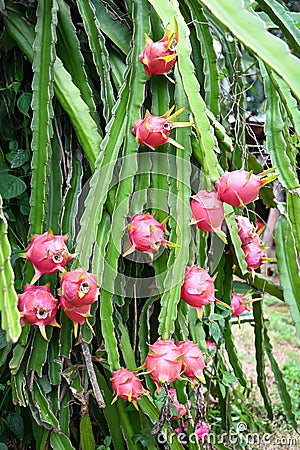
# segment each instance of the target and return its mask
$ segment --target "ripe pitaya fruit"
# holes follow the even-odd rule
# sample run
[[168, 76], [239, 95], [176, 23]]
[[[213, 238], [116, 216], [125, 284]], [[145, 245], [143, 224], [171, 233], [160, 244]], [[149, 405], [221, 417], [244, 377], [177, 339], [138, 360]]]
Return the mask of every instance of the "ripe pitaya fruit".
[[261, 265], [266, 259], [264, 256], [264, 250], [262, 246], [258, 236], [256, 236], [252, 241], [242, 247], [243, 251], [245, 255], [245, 259], [247, 263], [247, 267], [248, 271], [252, 271], [258, 269]]
[[215, 295], [214, 297], [215, 290], [213, 278], [209, 275], [208, 271], [196, 264], [190, 267], [186, 266], [185, 273], [184, 282], [181, 288], [181, 298], [187, 303], [191, 306], [196, 308], [200, 316], [202, 313], [202, 307], [205, 305], [209, 305], [215, 301]]
[[98, 293], [97, 280], [96, 276], [81, 269], [77, 269], [69, 272], [65, 272], [62, 276], [61, 281], [61, 295], [65, 300], [68, 303], [72, 306], [80, 307], [84, 305], [89, 305], [93, 303], [97, 298]]
[[31, 284], [35, 283], [40, 276], [44, 274], [49, 274], [64, 270], [64, 268], [73, 256], [74, 255], [70, 254], [66, 245], [66, 241], [67, 237], [60, 235], [56, 236], [50, 231], [40, 235], [34, 235], [24, 255], [32, 264], [35, 270], [35, 274], [31, 283]]
[[45, 330], [45, 325], [59, 326], [56, 321], [56, 314], [58, 307], [58, 300], [53, 295], [48, 285], [42, 286], [27, 285], [25, 288], [23, 293], [18, 295], [18, 308], [20, 312], [22, 325], [27, 324], [38, 326], [43, 337], [47, 340], [47, 336]]
[[144, 65], [144, 69], [146, 73], [149, 77], [154, 74], [160, 75], [161, 74], [166, 75], [174, 65], [176, 61], [177, 56], [175, 48], [178, 42], [178, 34], [177, 23], [175, 20], [175, 31], [171, 34], [169, 30], [165, 29], [163, 38], [157, 42], [153, 42], [149, 36], [145, 34], [146, 40], [146, 45], [143, 52], [139, 57], [139, 61]]
[[144, 118], [144, 119], [135, 120], [132, 132], [136, 137], [136, 139], [140, 144], [148, 147], [153, 150], [157, 147], [166, 144], [167, 142], [181, 149], [185, 148], [170, 137], [170, 133], [173, 128], [182, 127], [192, 125], [192, 122], [175, 122], [177, 117], [184, 109], [183, 107], [171, 115], [170, 115], [175, 106], [174, 106], [162, 116], [154, 116], [148, 110]]
[[154, 214], [151, 215], [147, 213], [148, 214], [135, 214], [131, 219], [129, 223], [126, 228], [128, 231], [129, 238], [132, 245], [122, 256], [126, 256], [136, 250], [146, 253], [152, 258], [155, 251], [159, 250], [160, 246], [164, 246], [169, 245], [175, 247], [179, 246], [170, 242], [164, 239], [165, 228], [165, 224], [159, 222], [154, 218]]
[[132, 402], [137, 409], [136, 401], [143, 395], [148, 393], [143, 387], [139, 378], [131, 371], [125, 368], [121, 368], [112, 372], [112, 390], [116, 393], [116, 397], [112, 403], [119, 397], [126, 401]]
[[233, 292], [232, 294], [231, 303], [232, 311], [231, 315], [237, 317], [239, 317], [243, 312], [251, 310], [250, 309], [251, 300], [244, 295], [242, 294], [238, 294]]
[[242, 245], [245, 245], [251, 242], [257, 235], [256, 231], [254, 226], [247, 217], [241, 216], [235, 216], [235, 219], [238, 225], [238, 233], [242, 243]]
[[204, 383], [205, 383], [205, 379], [203, 373], [206, 364], [205, 363], [202, 351], [199, 348], [195, 343], [189, 340], [184, 341], [179, 341], [177, 345], [179, 347], [182, 357], [183, 373], [194, 383], [196, 378]]
[[216, 189], [221, 200], [233, 206], [242, 206], [254, 201], [258, 198], [259, 191], [261, 187], [275, 179], [276, 175], [269, 176], [264, 178], [264, 177], [270, 170], [257, 175], [253, 174], [252, 172], [248, 172], [242, 169], [230, 172], [226, 171], [215, 184]]
[[193, 217], [192, 224], [196, 224], [199, 229], [205, 232], [211, 232], [220, 229], [224, 218], [224, 211], [223, 204], [219, 198], [217, 192], [210, 192], [206, 190], [202, 190], [192, 197], [191, 205], [192, 215]]
[[155, 343], [149, 346], [149, 351], [144, 363], [144, 366], [155, 383], [157, 387], [157, 391], [160, 392], [162, 384], [166, 383], [170, 384], [177, 379], [180, 379], [180, 375], [182, 368], [181, 354], [180, 349], [175, 344], [173, 340], [164, 340], [159, 337]]

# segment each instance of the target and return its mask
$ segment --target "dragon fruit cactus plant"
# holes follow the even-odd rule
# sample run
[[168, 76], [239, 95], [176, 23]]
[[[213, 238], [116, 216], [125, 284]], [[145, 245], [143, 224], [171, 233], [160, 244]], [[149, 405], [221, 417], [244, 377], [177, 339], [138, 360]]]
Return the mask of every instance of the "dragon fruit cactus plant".
[[205, 232], [211, 232], [221, 228], [224, 218], [224, 210], [222, 201], [219, 199], [218, 195], [215, 191], [210, 192], [206, 190], [202, 190], [192, 197], [191, 205], [190, 203], [192, 214], [192, 224], [196, 224], [199, 229]]
[[197, 344], [189, 340], [185, 341], [179, 341], [177, 345], [180, 349], [182, 356], [183, 373], [186, 377], [190, 379], [192, 383], [195, 383], [196, 378], [197, 379], [205, 384], [205, 379], [203, 373], [203, 371], [206, 365], [204, 359], [203, 353], [199, 348]]
[[35, 274], [31, 282], [32, 285], [39, 279], [41, 275], [54, 273], [60, 271], [64, 271], [65, 266], [69, 262], [73, 255], [69, 253], [66, 243], [67, 236], [55, 235], [50, 231], [49, 231], [39, 235], [34, 235], [26, 251], [23, 256], [27, 258], [32, 264], [35, 270]]
[[59, 326], [56, 321], [56, 315], [58, 307], [58, 300], [53, 295], [48, 285], [41, 286], [27, 285], [25, 288], [23, 293], [18, 295], [18, 308], [20, 312], [21, 320], [21, 325], [28, 324], [38, 326], [43, 337], [47, 340], [45, 328], [46, 325]]
[[184, 109], [183, 107], [171, 115], [171, 113], [175, 107], [174, 106], [162, 116], [153, 116], [147, 109], [144, 119], [139, 119], [134, 122], [134, 126], [132, 130], [133, 135], [136, 136], [136, 140], [143, 146], [148, 146], [151, 150], [155, 150], [156, 147], [169, 143], [180, 149], [185, 148], [170, 137], [171, 130], [174, 128], [183, 127], [192, 125], [192, 122], [176, 122], [177, 117]]
[[182, 370], [181, 352], [180, 348], [176, 345], [172, 339], [163, 340], [160, 336], [155, 343], [149, 346], [149, 351], [144, 363], [143, 368], [144, 366], [156, 385], [158, 394], [161, 390], [162, 385], [166, 383], [169, 384], [180, 378], [180, 374]]
[[154, 252], [159, 250], [160, 246], [166, 247], [167, 245], [175, 247], [178, 247], [178, 245], [168, 241], [164, 237], [166, 220], [161, 223], [154, 218], [154, 214], [134, 214], [126, 228], [127, 229], [131, 245], [123, 254], [123, 256], [127, 256], [136, 250], [146, 253], [152, 258]]
[[172, 68], [176, 62], [177, 56], [176, 50], [176, 46], [178, 42], [178, 29], [176, 20], [175, 19], [174, 29], [174, 33], [172, 33], [166, 28], [162, 39], [158, 41], [154, 42], [152, 40], [149, 36], [145, 34], [146, 44], [142, 54], [139, 57], [139, 61], [143, 64], [145, 72], [149, 77], [152, 75], [167, 75]]
[[275, 170], [272, 168], [257, 175], [256, 175], [243, 169], [236, 170], [231, 172], [225, 171], [218, 181], [216, 181], [215, 186], [218, 194], [221, 200], [233, 206], [242, 206], [254, 201], [258, 198], [260, 188], [266, 184], [276, 179], [277, 175], [273, 175], [265, 177], [269, 172]]
[[76, 270], [64, 273], [61, 278], [60, 299], [60, 304], [63, 311], [74, 323], [75, 334], [79, 323], [81, 326], [87, 319], [90, 313], [91, 304], [97, 299], [98, 293], [97, 280], [96, 276], [81, 269], [76, 269]]
[[116, 396], [112, 402], [113, 404], [117, 399], [119, 397], [126, 401], [132, 402], [137, 409], [137, 400], [143, 395], [149, 394], [147, 393], [149, 392], [144, 389], [140, 380], [133, 372], [125, 368], [121, 368], [112, 372], [112, 379], [111, 377], [112, 387], [113, 390], [116, 394]]

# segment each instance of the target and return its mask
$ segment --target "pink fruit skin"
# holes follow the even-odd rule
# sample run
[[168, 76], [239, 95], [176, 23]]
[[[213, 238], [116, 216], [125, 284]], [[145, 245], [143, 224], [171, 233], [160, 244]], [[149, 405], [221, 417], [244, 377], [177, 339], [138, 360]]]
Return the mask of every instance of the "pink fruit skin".
[[203, 378], [203, 371], [205, 367], [205, 363], [204, 358], [202, 352], [196, 344], [189, 340], [184, 341], [179, 341], [177, 345], [180, 349], [182, 356], [183, 372], [193, 383], [195, 380], [195, 378]]
[[241, 216], [235, 216], [235, 219], [238, 225], [238, 233], [242, 243], [242, 245], [245, 245], [251, 242], [257, 235], [256, 231], [254, 226], [247, 217]]
[[265, 181], [261, 180], [261, 176], [253, 174], [242, 169], [233, 171], [230, 172], [226, 171], [215, 184], [216, 189], [221, 200], [233, 206], [238, 206], [245, 205], [256, 200], [258, 197], [259, 191], [263, 184], [265, 184]]
[[154, 218], [154, 215], [146, 214], [135, 214], [131, 219], [130, 223], [127, 227], [129, 238], [132, 245], [132, 249], [147, 253], [151, 256], [162, 244], [164, 247], [166, 242], [164, 238], [165, 227]]
[[192, 266], [187, 266], [185, 272], [184, 282], [181, 288], [181, 298], [190, 305], [194, 307], [200, 311], [204, 305], [208, 305], [215, 301], [214, 293], [215, 291], [213, 279], [209, 274], [208, 271], [196, 264]]
[[43, 328], [47, 325], [51, 325], [56, 326], [56, 314], [58, 307], [58, 300], [55, 299], [48, 285], [43, 286], [27, 285], [25, 288], [23, 293], [18, 296], [18, 308], [21, 314], [21, 325], [27, 324], [36, 325]]
[[73, 321], [74, 323], [78, 323], [81, 325], [85, 322], [87, 318], [90, 314], [91, 305], [89, 304], [84, 305], [80, 306], [75, 306], [68, 302], [66, 298], [62, 295], [60, 298], [60, 305], [62, 309], [69, 319]]
[[66, 244], [67, 236], [55, 236], [50, 232], [45, 232], [44, 234], [38, 235], [34, 235], [27, 249], [25, 256], [32, 264], [35, 270], [35, 274], [34, 281], [36, 281], [41, 275], [54, 273], [63, 270], [65, 266], [74, 255], [69, 254]]
[[181, 356], [180, 349], [175, 344], [173, 340], [163, 340], [159, 337], [155, 343], [149, 346], [149, 351], [144, 364], [151, 377], [156, 384], [159, 392], [161, 388], [160, 384], [166, 383], [170, 384], [177, 379], [180, 379], [180, 375], [182, 368]]
[[176, 35], [171, 43], [169, 42], [170, 32], [166, 29], [164, 35], [162, 39], [156, 42], [148, 42], [145, 47], [143, 53], [139, 57], [139, 61], [144, 65], [144, 69], [147, 75], [150, 76], [154, 74], [158, 75], [167, 74], [174, 65], [176, 61], [177, 55], [175, 49], [175, 47], [178, 41], [178, 36]]
[[61, 279], [61, 294], [65, 301], [72, 305], [72, 307], [76, 306], [80, 307], [84, 305], [89, 305], [93, 303], [97, 298], [98, 293], [97, 280], [96, 276], [81, 269], [77, 269], [72, 271], [64, 273]]
[[245, 259], [247, 263], [247, 267], [248, 271], [255, 270], [260, 267], [263, 262], [263, 249], [259, 240], [258, 236], [257, 235], [249, 244], [242, 246], [245, 255]]
[[196, 224], [199, 229], [205, 232], [211, 232], [215, 230], [220, 228], [224, 219], [224, 211], [223, 204], [219, 198], [217, 192], [210, 192], [206, 190], [201, 190], [194, 196], [191, 202], [191, 206], [192, 214], [194, 221], [197, 222]]
[[139, 119], [134, 122], [134, 126], [132, 132], [136, 137], [137, 141], [142, 145], [147, 146], [153, 150], [157, 147], [165, 144], [168, 142], [171, 130], [175, 125], [169, 122], [166, 114], [162, 116], [155, 116], [147, 112], [144, 119]]
[[249, 311], [249, 301], [241, 294], [232, 293], [231, 303], [232, 311], [231, 315], [236, 317], [240, 316], [243, 312], [248, 311]]
[[196, 437], [200, 440], [203, 440], [208, 437], [208, 435], [210, 431], [210, 427], [208, 423], [204, 422], [199, 422], [196, 427], [195, 430]]
[[112, 388], [116, 395], [126, 401], [136, 401], [139, 397], [147, 392], [143, 387], [138, 377], [132, 372], [125, 368], [121, 368], [117, 370], [112, 372]]

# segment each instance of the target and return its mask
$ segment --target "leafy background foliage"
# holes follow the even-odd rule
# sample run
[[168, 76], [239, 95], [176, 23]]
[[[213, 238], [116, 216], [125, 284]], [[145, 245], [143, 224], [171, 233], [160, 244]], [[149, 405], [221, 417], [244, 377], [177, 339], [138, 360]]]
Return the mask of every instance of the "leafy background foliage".
[[[300, 132], [299, 15], [294, 5], [266, 0], [238, 2], [234, 0], [186, 0], [85, 1], [41, 0], [30, 2], [1, 1], [0, 193], [3, 201], [0, 206], [0, 301], [1, 321], [0, 348], [1, 412], [0, 433], [3, 449], [12, 441], [13, 448], [62, 449], [123, 448], [156, 448], [155, 440], [149, 438], [151, 429], [158, 418], [161, 401], [156, 395], [150, 379], [145, 377], [152, 396], [139, 399], [139, 413], [120, 400], [111, 406], [111, 371], [126, 365], [131, 371], [143, 363], [149, 344], [157, 338], [192, 339], [206, 352], [205, 338], [211, 337], [218, 345], [217, 357], [212, 359], [206, 373], [207, 383], [206, 400], [211, 396], [216, 400], [207, 404], [208, 420], [219, 435], [242, 419], [252, 431], [260, 428], [259, 418], [248, 412], [247, 404], [250, 388], [236, 351], [228, 312], [219, 308], [206, 312], [201, 323], [194, 312], [179, 300], [185, 265], [197, 262], [214, 274], [218, 297], [229, 304], [233, 286], [242, 293], [251, 287], [254, 294], [260, 297], [267, 293], [288, 304], [299, 337], [300, 322], [298, 254], [300, 250], [299, 215], [300, 210], [297, 159]], [[38, 331], [25, 326], [20, 329], [17, 296], [32, 277], [32, 268], [19, 257], [34, 233], [41, 233], [49, 229], [68, 236], [69, 249], [77, 253], [76, 263], [98, 275], [100, 290], [99, 303], [93, 306], [91, 322], [96, 335], [85, 325], [80, 328], [80, 342], [74, 339], [71, 321], [61, 316], [61, 329], [46, 330], [50, 341], [45, 341]], [[275, 203], [271, 187], [261, 189], [261, 198], [267, 208], [276, 207], [280, 212], [275, 237], [280, 284], [275, 284], [258, 272], [253, 276], [247, 272], [233, 213], [243, 213], [255, 221], [255, 204], [243, 209], [227, 207], [228, 245], [224, 248], [217, 236], [203, 236], [190, 227], [189, 197], [200, 189], [211, 188], [223, 171], [244, 168], [258, 173], [271, 166], [276, 167], [282, 195]], [[144, 210], [155, 212], [159, 221], [169, 215], [170, 239], [181, 247], [162, 252], [153, 262], [121, 258], [128, 216]], [[193, 128], [177, 128], [175, 139], [186, 147], [184, 152], [169, 145], [150, 153], [139, 146], [131, 132], [134, 121], [144, 115], [146, 109], [157, 115], [163, 115], [173, 104], [186, 107], [181, 120], [193, 120]], [[265, 357], [269, 358], [287, 419], [293, 428], [297, 426], [285, 380], [273, 355], [265, 319], [263, 302], [254, 302], [253, 312], [258, 386], [263, 397], [267, 417], [272, 421], [273, 411], [265, 376]], [[156, 40], [162, 37], [164, 26], [173, 27], [175, 17], [179, 26], [178, 62], [171, 76], [175, 83], [158, 76], [147, 78], [138, 58], [144, 47], [144, 32]], [[191, 394], [187, 386], [179, 383], [177, 389], [182, 402]], [[58, 278], [44, 276], [41, 282], [50, 282], [53, 290], [57, 290]], [[252, 122], [260, 119], [260, 113], [266, 121], [256, 128]], [[179, 449], [183, 446], [174, 438], [170, 447]], [[102, 409], [100, 388], [106, 405]], [[255, 134], [264, 127], [263, 137]]]

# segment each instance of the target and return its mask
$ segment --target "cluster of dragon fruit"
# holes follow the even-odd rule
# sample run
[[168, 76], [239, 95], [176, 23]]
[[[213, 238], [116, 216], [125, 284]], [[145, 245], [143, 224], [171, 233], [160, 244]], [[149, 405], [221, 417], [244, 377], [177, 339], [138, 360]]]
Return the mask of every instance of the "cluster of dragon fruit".
[[[58, 307], [73, 321], [75, 326], [82, 325], [89, 317], [91, 305], [99, 297], [96, 276], [81, 269], [67, 271], [66, 267], [73, 255], [69, 253], [66, 243], [66, 236], [54, 236], [50, 231], [40, 235], [35, 234], [24, 256], [33, 264], [35, 274], [31, 284], [19, 296], [19, 306], [22, 324], [28, 323], [39, 327], [43, 336], [46, 338], [45, 325], [59, 326], [56, 320]], [[176, 342], [171, 339], [159, 339], [149, 347], [149, 352], [142, 367], [155, 383], [158, 394], [164, 386], [169, 396], [170, 402], [177, 411], [171, 418], [182, 418], [186, 413], [189, 406], [178, 403], [176, 391], [171, 385], [175, 380], [188, 379], [195, 388], [205, 381], [203, 371], [206, 365], [204, 356], [198, 345], [189, 340]], [[267, 176], [269, 171], [256, 175], [243, 169], [224, 173], [215, 184], [215, 190], [201, 190], [191, 198], [192, 223], [203, 233], [215, 232], [220, 236], [225, 234], [222, 228], [225, 217], [224, 210], [224, 203], [234, 206], [244, 206], [256, 200], [261, 187], [273, 180], [275, 176]], [[214, 280], [204, 268], [195, 264], [185, 268], [184, 280], [181, 290], [181, 299], [196, 310], [201, 321], [204, 306], [217, 303], [230, 308], [232, 316], [238, 317], [250, 307], [252, 300], [245, 295], [232, 293], [231, 305], [224, 304], [220, 299], [215, 298]], [[165, 239], [166, 221], [160, 223], [155, 219], [154, 214], [140, 213], [133, 216], [126, 227], [131, 245], [124, 253], [123, 257], [135, 251], [147, 253], [151, 257], [162, 247], [178, 245]], [[170, 137], [171, 130], [176, 127], [191, 126], [192, 122], [176, 122], [177, 118], [183, 108], [172, 114], [174, 107], [161, 116], [154, 116], [148, 111], [143, 119], [136, 120], [132, 132], [140, 144], [154, 150], [159, 146], [169, 143], [179, 148], [184, 148]], [[166, 29], [163, 38], [155, 43], [148, 36], [145, 48], [139, 59], [149, 77], [153, 75], [167, 75], [177, 60], [176, 46], [178, 42], [177, 22], [173, 35]], [[252, 272], [260, 267], [265, 260], [264, 249], [259, 232], [246, 216], [235, 216], [248, 271]], [[112, 388], [116, 396], [133, 403], [137, 408], [137, 400], [143, 395], [148, 395], [136, 373], [122, 367], [112, 373]], [[41, 286], [33, 284], [44, 274], [50, 274], [60, 272], [59, 302], [53, 295], [48, 285]], [[199, 419], [194, 428], [198, 438], [203, 438], [209, 433], [210, 427], [207, 422]], [[212, 342], [207, 342], [209, 348], [215, 351], [216, 345]], [[183, 424], [183, 430], [187, 433], [187, 423]]]

